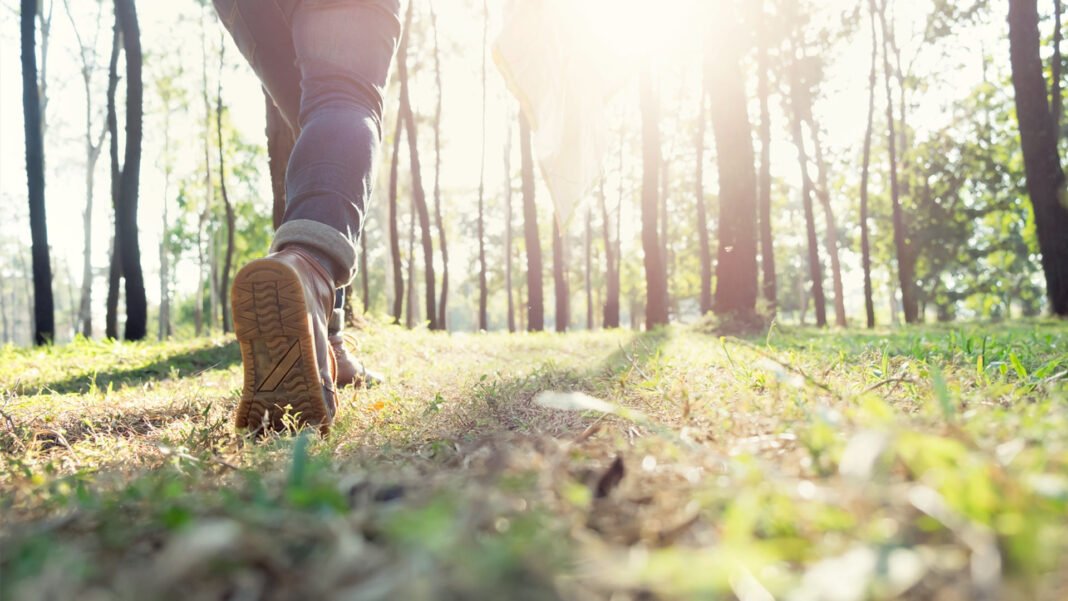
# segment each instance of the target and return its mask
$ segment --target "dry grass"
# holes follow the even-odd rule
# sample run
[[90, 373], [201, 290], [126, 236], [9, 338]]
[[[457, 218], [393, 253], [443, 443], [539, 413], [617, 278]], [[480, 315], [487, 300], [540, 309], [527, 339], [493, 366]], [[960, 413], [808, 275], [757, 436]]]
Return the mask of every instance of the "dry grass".
[[82, 342], [48, 350], [0, 350], [0, 511], [0, 598], [158, 599], [660, 599], [1064, 599], [1068, 591], [1068, 326], [1046, 322], [860, 334], [774, 330], [756, 339], [719, 338], [696, 329], [556, 335], [439, 335], [374, 325], [359, 341], [365, 362], [385, 372], [388, 383], [369, 392], [346, 392], [344, 412], [330, 437], [282, 436], [253, 445], [234, 435], [230, 421], [240, 382], [239, 354], [227, 339], [131, 345]]

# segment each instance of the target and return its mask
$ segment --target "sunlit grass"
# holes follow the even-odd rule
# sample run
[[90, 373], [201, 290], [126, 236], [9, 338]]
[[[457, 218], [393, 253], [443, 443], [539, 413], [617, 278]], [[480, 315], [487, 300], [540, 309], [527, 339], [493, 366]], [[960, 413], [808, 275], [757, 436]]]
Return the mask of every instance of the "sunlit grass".
[[[265, 598], [609, 598], [755, 597], [762, 590], [789, 599], [931, 597], [1061, 599], [1068, 588], [1068, 326], [1050, 321], [842, 333], [778, 328], [746, 341], [679, 327], [652, 333], [604, 332], [566, 335], [437, 335], [380, 326], [360, 337], [362, 356], [387, 374], [387, 384], [368, 392], [346, 394], [343, 414], [330, 437], [284, 436], [251, 445], [233, 434], [230, 419], [241, 378], [238, 353], [225, 339], [121, 346], [87, 341], [47, 350], [0, 350], [2, 527], [0, 583], [4, 598], [72, 598], [95, 594], [124, 598], [255, 596]], [[542, 391], [585, 393], [558, 396], [550, 409], [534, 400]]]

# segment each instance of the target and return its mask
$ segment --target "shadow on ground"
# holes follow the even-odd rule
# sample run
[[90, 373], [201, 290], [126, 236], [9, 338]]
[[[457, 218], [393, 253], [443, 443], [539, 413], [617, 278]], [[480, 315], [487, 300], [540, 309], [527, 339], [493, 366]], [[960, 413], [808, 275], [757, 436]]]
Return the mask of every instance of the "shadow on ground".
[[46, 392], [57, 394], [86, 394], [95, 388], [105, 390], [109, 387], [113, 390], [142, 385], [149, 382], [188, 377], [204, 371], [226, 369], [240, 364], [241, 358], [239, 347], [236, 343], [199, 348], [175, 355], [168, 355], [150, 363], [131, 367], [119, 367], [103, 371], [86, 369], [75, 375], [57, 380], [28, 382], [15, 387], [16, 394], [28, 395]]

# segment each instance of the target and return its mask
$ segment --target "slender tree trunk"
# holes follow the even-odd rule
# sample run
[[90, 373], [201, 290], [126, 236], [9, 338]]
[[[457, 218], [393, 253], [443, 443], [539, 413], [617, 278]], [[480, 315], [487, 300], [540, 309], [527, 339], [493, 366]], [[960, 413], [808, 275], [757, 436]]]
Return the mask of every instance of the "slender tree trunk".
[[219, 168], [220, 190], [224, 205], [227, 231], [227, 237], [219, 290], [219, 303], [222, 311], [223, 325], [223, 330], [226, 334], [232, 331], [231, 315], [228, 295], [235, 244], [235, 238], [236, 216], [226, 186], [225, 157], [222, 128], [223, 106], [222, 85], [223, 73], [225, 65], [225, 42], [220, 38], [219, 67], [219, 77], [217, 85], [216, 124], [217, 135]]
[[1052, 92], [1051, 96], [1052, 110], [1055, 131], [1060, 132], [1063, 109], [1062, 88], [1062, 73], [1063, 69], [1061, 43], [1063, 38], [1062, 21], [1062, 0], [1054, 0], [1054, 25], [1052, 67]]
[[520, 134], [522, 193], [525, 241], [527, 258], [527, 329], [532, 332], [538, 332], [544, 330], [544, 306], [542, 274], [542, 257], [535, 201], [535, 186], [530, 125], [520, 111]]
[[39, 93], [36, 54], [35, 18], [37, 7], [37, 0], [22, 0], [20, 9], [21, 37], [21, 49], [26, 168], [28, 186], [34, 289], [34, 341], [38, 346], [52, 343], [55, 337], [52, 280], [45, 208], [45, 195], [43, 134], [41, 124], [42, 111]]
[[[410, 160], [412, 187], [412, 196], [419, 219], [424, 263], [426, 310], [426, 318], [432, 331], [440, 328], [437, 317], [436, 279], [434, 265], [434, 255], [430, 229], [430, 219], [421, 174], [418, 144], [418, 133], [409, 90], [409, 79], [407, 62], [408, 46], [405, 42], [399, 52], [397, 62], [401, 92], [401, 102], [400, 113], [405, 122]], [[413, 12], [414, 3], [409, 3], [405, 20], [405, 36], [410, 30]]]
[[487, 102], [487, 56], [489, 17], [487, 0], [483, 0], [483, 28], [481, 73], [482, 95], [480, 167], [478, 197], [478, 220], [477, 229], [479, 256], [479, 330], [488, 330], [487, 306], [488, 300], [487, 267], [485, 245], [485, 227], [484, 204], [486, 149], [486, 136], [487, 122], [486, 118]]
[[824, 213], [826, 230], [825, 237], [826, 248], [831, 263], [833, 287], [835, 295], [835, 318], [836, 326], [844, 328], [848, 326], [845, 308], [844, 289], [839, 252], [839, 247], [837, 227], [830, 196], [829, 179], [829, 166], [824, 155], [819, 129], [811, 115], [811, 105], [808, 114], [818, 172], [818, 177], [820, 190], [817, 195], [819, 199]]
[[[442, 257], [442, 271], [440, 301], [438, 305], [438, 321], [441, 329], [447, 329], [447, 303], [449, 288], [449, 259], [447, 241], [441, 205], [441, 196], [440, 179], [442, 160], [440, 133], [441, 129], [443, 88], [441, 73], [441, 68], [437, 18], [432, 2], [428, 2], [431, 20], [433, 36], [433, 52], [435, 79], [437, 93], [436, 100], [434, 123], [435, 168], [434, 189], [434, 197], [435, 217]], [[483, 148], [485, 143], [483, 133]]]
[[660, 156], [659, 106], [649, 66], [643, 66], [640, 75], [640, 96], [643, 156], [642, 199], [642, 239], [646, 284], [646, 328], [650, 330], [668, 323], [667, 285], [659, 238], [658, 217], [659, 211], [658, 192]]
[[869, 0], [870, 26], [872, 41], [871, 64], [869, 75], [869, 89], [867, 123], [865, 133], [860, 191], [860, 215], [862, 262], [864, 281], [864, 295], [867, 327], [871, 329], [875, 327], [875, 318], [871, 269], [870, 234], [868, 216], [871, 151], [873, 135], [878, 46], [874, 0]]
[[393, 282], [393, 302], [391, 314], [393, 318], [393, 323], [399, 325], [401, 318], [404, 300], [404, 282], [401, 257], [399, 233], [397, 196], [398, 198], [399, 156], [403, 121], [398, 114], [394, 132], [389, 184], [388, 206], [389, 216], [389, 240]]
[[[204, 169], [204, 203], [198, 215], [197, 232], [197, 244], [199, 269], [197, 286], [195, 296], [195, 311], [194, 316], [196, 335], [200, 336], [206, 328], [209, 333], [214, 326], [214, 280], [209, 262], [214, 262], [212, 240], [209, 232], [211, 212], [213, 201], [214, 187], [211, 175], [212, 170], [210, 160], [212, 130], [207, 68], [207, 25], [202, 11], [201, 20], [202, 81], [202, 103], [204, 111], [203, 151]], [[204, 301], [204, 283], [209, 282], [209, 310], [206, 320], [203, 312]], [[203, 240], [208, 232], [208, 241]]]
[[552, 245], [553, 261], [555, 312], [555, 331], [559, 333], [566, 332], [570, 322], [570, 291], [566, 253], [566, 241], [564, 232], [559, 227], [560, 218], [558, 214], [553, 220], [553, 241]]
[[103, 13], [103, 3], [98, 7], [93, 38], [87, 45], [83, 39], [76, 20], [71, 12], [70, 0], [65, 0], [64, 5], [67, 16], [77, 39], [80, 53], [82, 82], [86, 100], [85, 105], [86, 183], [86, 206], [83, 216], [83, 263], [80, 299], [75, 329], [88, 339], [92, 336], [92, 215], [94, 203], [95, 170], [107, 131], [106, 124], [94, 138], [92, 87], [93, 74], [97, 66], [96, 59], [96, 49]]
[[415, 226], [417, 218], [414, 200], [413, 198], [409, 206], [408, 259], [407, 267], [408, 293], [406, 319], [406, 327], [410, 329], [414, 328], [418, 318], [417, 315], [418, 311], [417, 304], [418, 300], [417, 291], [415, 283], [416, 267], [415, 256]]
[[707, 73], [703, 78], [699, 104], [695, 149], [695, 173], [697, 228], [699, 240], [699, 252], [701, 276], [699, 298], [699, 310], [702, 315], [710, 313], [713, 309], [712, 284], [712, 266], [709, 228], [704, 187], [704, 173], [706, 126], [706, 116], [705, 109], [707, 97]]
[[509, 333], [514, 333], [516, 328], [515, 310], [513, 288], [513, 259], [512, 254], [513, 244], [512, 240], [513, 234], [512, 200], [512, 168], [511, 164], [512, 142], [512, 131], [511, 116], [509, 116], [506, 128], [506, 137], [504, 153], [504, 172], [505, 188], [504, 192], [505, 204], [505, 285], [507, 301], [507, 325]]
[[584, 253], [585, 257], [585, 266], [584, 278], [585, 282], [587, 330], [593, 330], [594, 326], [594, 311], [592, 281], [592, 211], [588, 206], [587, 209], [585, 219]]
[[[604, 178], [602, 178], [599, 188], [599, 198], [602, 215], [605, 252], [606, 274], [605, 272], [606, 288], [605, 301], [603, 310], [604, 318], [603, 324], [605, 329], [611, 329], [618, 328], [620, 324], [620, 318], [618, 264], [618, 256], [615, 251], [615, 244], [613, 240], [610, 215], [608, 209]], [[619, 176], [622, 180], [622, 170]]]
[[815, 223], [813, 204], [813, 186], [809, 172], [809, 161], [802, 128], [802, 118], [803, 112], [799, 76], [796, 72], [796, 65], [800, 62], [795, 56], [795, 64], [792, 68], [791, 79], [791, 130], [798, 153], [799, 164], [802, 176], [802, 197], [807, 235], [809, 272], [812, 283], [812, 295], [815, 306], [817, 327], [827, 326], [825, 299], [823, 288], [822, 269], [819, 253], [819, 246]]
[[126, 318], [124, 336], [126, 340], [137, 341], [145, 338], [147, 331], [147, 301], [141, 264], [137, 218], [140, 168], [142, 148], [143, 87], [142, 78], [142, 56], [139, 25], [133, 0], [115, 0], [123, 32], [123, 43], [126, 60], [126, 140], [120, 197], [122, 234], [120, 238], [123, 276], [125, 283]]
[[368, 260], [367, 240], [366, 232], [361, 232], [360, 241], [360, 260], [362, 303], [362, 308], [364, 313], [370, 313], [369, 269]]
[[[748, 113], [744, 78], [737, 49], [722, 41], [729, 35], [715, 35], [715, 58], [706, 62], [712, 86], [716, 91], [714, 104], [711, 112], [720, 184], [717, 264], [714, 312], [721, 316], [733, 315], [746, 316], [755, 314], [758, 291], [757, 253], [757, 186], [751, 124]], [[731, 26], [728, 21], [718, 26]]]
[[170, 310], [170, 296], [169, 285], [170, 273], [168, 240], [169, 236], [169, 202], [170, 186], [173, 169], [170, 155], [172, 107], [169, 102], [171, 98], [169, 94], [164, 98], [163, 115], [164, 122], [163, 133], [164, 174], [162, 221], [162, 232], [158, 246], [160, 265], [159, 281], [160, 289], [160, 306], [158, 336], [159, 340], [164, 340], [170, 337], [172, 333]]
[[762, 292], [770, 314], [775, 315], [777, 304], [777, 281], [775, 261], [773, 231], [771, 217], [771, 195], [772, 189], [771, 166], [771, 123], [769, 105], [769, 79], [770, 73], [768, 40], [769, 34], [768, 22], [770, 18], [764, 11], [764, 4], [761, 0], [758, 57], [758, 90], [760, 117], [760, 134], [761, 150], [759, 184], [759, 227], [761, 248]]
[[121, 173], [119, 161], [116, 97], [118, 84], [117, 66], [121, 43], [121, 27], [116, 13], [113, 28], [113, 43], [109, 66], [109, 74], [107, 94], [107, 114], [106, 119], [109, 138], [109, 158], [112, 208], [114, 217], [114, 231], [112, 236], [108, 279], [108, 290], [106, 300], [105, 335], [108, 339], [118, 340], [118, 311], [119, 289], [122, 273], [120, 234], [119, 222]]
[[1036, 0], [1009, 0], [1008, 18], [1012, 73], [1016, 110], [1024, 159], [1028, 192], [1033, 206], [1037, 234], [1052, 312], [1060, 316], [1068, 316], [1068, 234], [1068, 207], [1066, 203], [1065, 176], [1061, 165], [1058, 148], [1058, 135], [1049, 105], [1043, 66], [1040, 53], [1040, 38]]
[[898, 273], [902, 296], [902, 303], [906, 323], [916, 323], [918, 309], [914, 295], [914, 284], [913, 265], [909, 255], [906, 227], [900, 200], [900, 184], [898, 174], [897, 140], [893, 107], [893, 97], [891, 85], [892, 70], [891, 66], [886, 15], [886, 0], [884, 0], [879, 15], [883, 38], [884, 78], [887, 101], [888, 140], [890, 159], [890, 175], [893, 229], [895, 249], [898, 262]]
[[286, 207], [286, 199], [285, 176], [289, 158], [295, 144], [293, 133], [270, 96], [264, 89], [263, 94], [265, 99], [267, 147], [273, 200], [272, 213], [273, 226], [276, 230], [281, 226]]

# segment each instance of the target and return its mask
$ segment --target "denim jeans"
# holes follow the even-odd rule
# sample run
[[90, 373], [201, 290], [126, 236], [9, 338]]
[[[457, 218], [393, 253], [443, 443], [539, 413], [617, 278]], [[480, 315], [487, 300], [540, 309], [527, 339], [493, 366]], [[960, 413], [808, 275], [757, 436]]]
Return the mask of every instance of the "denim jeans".
[[400, 0], [213, 0], [221, 20], [258, 76], [296, 140], [286, 171], [286, 210], [272, 247], [275, 251], [290, 243], [309, 247], [330, 258], [336, 267], [335, 284], [344, 287], [356, 272], [356, 250], [370, 193], [382, 129], [383, 97], [401, 30]]

